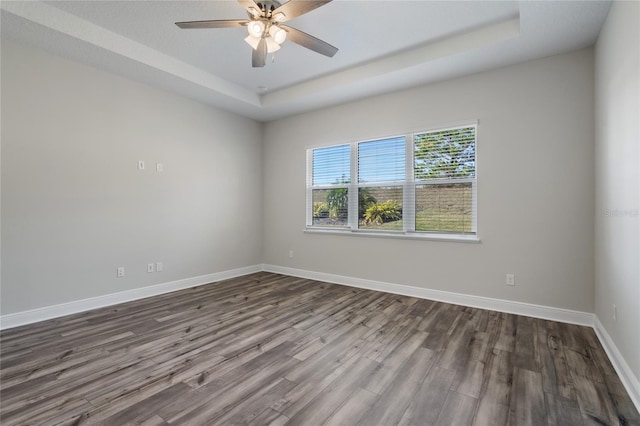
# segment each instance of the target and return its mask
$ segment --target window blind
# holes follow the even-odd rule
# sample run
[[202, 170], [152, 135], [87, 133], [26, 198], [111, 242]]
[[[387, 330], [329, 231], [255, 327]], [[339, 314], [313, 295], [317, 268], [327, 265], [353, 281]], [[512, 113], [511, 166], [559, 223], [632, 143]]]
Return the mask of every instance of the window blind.
[[351, 181], [351, 148], [349, 144], [316, 149], [312, 150], [312, 160], [311, 187], [308, 191], [308, 210], [310, 207], [310, 222], [308, 217], [307, 223], [313, 226], [328, 227], [346, 227], [348, 223], [348, 216], [349, 193], [348, 186]]
[[465, 127], [418, 134], [414, 135], [414, 171], [416, 180], [475, 178], [475, 127]]
[[476, 130], [474, 126], [421, 133], [414, 135], [414, 177], [416, 182], [415, 193], [415, 231], [475, 234], [476, 214], [475, 202], [476, 198], [476, 164], [475, 160]]
[[369, 183], [399, 181], [405, 180], [405, 136], [364, 142], [358, 143], [358, 183]]
[[341, 145], [330, 147], [317, 149], [313, 150], [313, 162], [312, 185], [315, 186], [342, 184], [350, 182], [350, 145]]

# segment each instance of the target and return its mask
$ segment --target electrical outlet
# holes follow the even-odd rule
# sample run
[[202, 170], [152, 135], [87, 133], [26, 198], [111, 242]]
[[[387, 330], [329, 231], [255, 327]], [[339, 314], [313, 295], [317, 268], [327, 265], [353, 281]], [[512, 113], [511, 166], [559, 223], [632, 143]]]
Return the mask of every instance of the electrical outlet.
[[156, 272], [162, 272], [163, 270], [163, 263], [161, 262], [157, 262], [156, 265]]
[[295, 251], [291, 250], [289, 252], [289, 258], [293, 258], [294, 256], [294, 252]]
[[157, 163], [156, 166], [156, 172], [158, 172], [159, 173], [164, 171], [164, 168], [163, 163]]
[[617, 306], [618, 305], [614, 304], [612, 306], [612, 317], [614, 321], [617, 321]]
[[509, 286], [515, 286], [515, 274], [506, 274], [505, 279], [506, 285]]
[[150, 273], [154, 272], [154, 263], [149, 263], [147, 266], [147, 272]]
[[118, 267], [117, 270], [117, 277], [120, 278], [125, 276], [125, 268], [123, 267]]

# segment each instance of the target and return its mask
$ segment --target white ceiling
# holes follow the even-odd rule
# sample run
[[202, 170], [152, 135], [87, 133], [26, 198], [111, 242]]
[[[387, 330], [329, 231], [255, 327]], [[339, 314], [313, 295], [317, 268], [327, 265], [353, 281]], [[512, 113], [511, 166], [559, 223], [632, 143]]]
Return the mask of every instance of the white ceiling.
[[246, 28], [183, 30], [173, 24], [177, 21], [247, 18], [244, 9], [235, 1], [3, 1], [1, 26], [2, 37], [37, 46], [64, 56], [185, 95], [209, 104], [259, 120], [265, 121], [347, 101], [578, 49], [594, 43], [610, 7], [610, 1], [377, 1], [335, 0], [287, 23], [325, 41], [341, 49], [332, 59], [287, 41], [264, 68], [251, 68], [251, 49], [244, 41]]

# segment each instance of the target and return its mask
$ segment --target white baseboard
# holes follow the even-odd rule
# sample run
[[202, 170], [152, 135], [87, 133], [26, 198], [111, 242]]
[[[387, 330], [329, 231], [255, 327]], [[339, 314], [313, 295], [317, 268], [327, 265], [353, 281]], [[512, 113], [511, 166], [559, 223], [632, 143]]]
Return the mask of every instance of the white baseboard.
[[513, 301], [476, 296], [390, 283], [305, 270], [266, 264], [262, 266], [264, 271], [339, 284], [396, 294], [397, 294], [484, 309], [556, 321], [592, 327], [594, 315], [590, 313]]
[[362, 288], [467, 306], [587, 326], [593, 327], [593, 314], [589, 313], [526, 303], [455, 293], [351, 277], [266, 264], [256, 265], [189, 278], [111, 294], [0, 316], [0, 329], [6, 329], [107, 306], [131, 301], [240, 276], [261, 271], [270, 272]]
[[90, 298], [11, 314], [0, 316], [0, 329], [6, 329], [94, 309], [144, 298], [148, 297], [228, 279], [261, 271], [263, 265], [253, 265], [245, 267], [164, 283]]
[[604, 327], [597, 316], [594, 316], [594, 328], [595, 332], [607, 354], [608, 357], [636, 407], [640, 412], [640, 381], [635, 375], [618, 349], [613, 340]]

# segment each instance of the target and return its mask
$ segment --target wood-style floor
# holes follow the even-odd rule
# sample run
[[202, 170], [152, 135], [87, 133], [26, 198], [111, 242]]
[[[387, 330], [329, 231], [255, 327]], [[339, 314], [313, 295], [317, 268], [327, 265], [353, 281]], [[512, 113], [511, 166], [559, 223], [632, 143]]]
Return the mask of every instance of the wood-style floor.
[[1, 335], [1, 420], [2, 425], [84, 424], [202, 425], [217, 424], [330, 425], [597, 425], [640, 424], [640, 418], [591, 328], [465, 307], [267, 273], [257, 274], [4, 331]]

